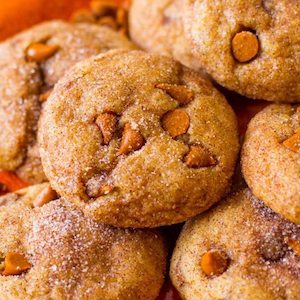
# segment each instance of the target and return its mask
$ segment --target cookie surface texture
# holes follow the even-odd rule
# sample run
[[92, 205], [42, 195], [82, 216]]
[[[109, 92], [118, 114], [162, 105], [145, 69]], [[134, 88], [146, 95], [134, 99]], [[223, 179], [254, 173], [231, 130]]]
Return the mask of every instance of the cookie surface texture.
[[253, 118], [250, 123], [247, 130], [241, 156], [242, 164], [242, 169], [244, 177], [255, 196], [261, 200], [276, 212], [295, 223], [300, 224], [300, 113], [299, 106], [274, 104], [267, 107]]
[[159, 232], [148, 230], [118, 229], [93, 221], [78, 210], [69, 202], [62, 199], [54, 200], [38, 208], [33, 208], [32, 204], [41, 192], [46, 188], [48, 184], [42, 184], [17, 192], [20, 194], [10, 194], [0, 197], [0, 229], [1, 243], [0, 248], [1, 262], [0, 285], [1, 298], [9, 300], [68, 299], [80, 299], [90, 300], [103, 299], [107, 300], [128, 299], [144, 299], [155, 300], [163, 283], [166, 261], [166, 249], [163, 239]]
[[180, 236], [173, 254], [170, 274], [173, 283], [184, 300], [205, 299], [209, 300], [224, 299], [267, 300], [298, 299], [300, 291], [300, 247], [300, 227], [282, 218], [263, 205], [263, 203], [253, 196], [248, 188], [231, 195], [219, 205], [210, 211], [186, 223]]
[[60, 81], [47, 101], [41, 123], [39, 139], [41, 146], [41, 154], [45, 171], [54, 189], [61, 195], [74, 202], [95, 219], [113, 225], [124, 227], [154, 227], [181, 222], [192, 216], [205, 210], [220, 199], [229, 187], [239, 148], [235, 115], [223, 96], [206, 80], [167, 57], [152, 55], [139, 51], [121, 51], [115, 50], [78, 64], [76, 68]]
[[300, 85], [298, 80], [300, 73], [300, 38], [297, 33], [300, 25], [300, 5], [299, 1], [277, 0], [260, 1], [254, 0], [249, 1], [243, 0], [235, 1], [231, 0], [223, 1], [197, 0], [193, 1], [187, 0], [158, 0], [154, 1], [146, 0], [134, 0], [130, 15], [130, 30], [132, 39], [141, 47], [146, 50], [171, 56], [191, 68], [205, 71], [222, 86], [253, 99], [262, 99], [271, 101], [298, 102], [300, 97]]
[[70, 24], [60, 21], [51, 21], [36, 26], [7, 40], [0, 44], [0, 118], [1, 125], [0, 138], [0, 169], [14, 171], [23, 179], [31, 183], [39, 183], [46, 180], [41, 165], [36, 138], [37, 125], [42, 107], [55, 83], [63, 76], [65, 72], [77, 62], [93, 55], [108, 51], [110, 49], [120, 48], [133, 49], [134, 47], [127, 39], [107, 28], [89, 24]]

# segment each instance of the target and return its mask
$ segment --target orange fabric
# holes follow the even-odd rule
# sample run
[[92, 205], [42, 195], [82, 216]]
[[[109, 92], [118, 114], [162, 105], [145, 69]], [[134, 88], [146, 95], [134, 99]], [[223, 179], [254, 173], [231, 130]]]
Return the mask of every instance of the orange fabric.
[[12, 0], [6, 1], [0, 1], [0, 41], [26, 28], [43, 21], [57, 18], [68, 19], [74, 10], [84, 7], [88, 7], [90, 0], [26, 0], [28, 1], [20, 0]]
[[30, 185], [29, 184], [18, 177], [14, 172], [6, 171], [0, 171], [0, 184], [2, 184], [6, 187], [9, 192], [13, 192], [26, 187]]

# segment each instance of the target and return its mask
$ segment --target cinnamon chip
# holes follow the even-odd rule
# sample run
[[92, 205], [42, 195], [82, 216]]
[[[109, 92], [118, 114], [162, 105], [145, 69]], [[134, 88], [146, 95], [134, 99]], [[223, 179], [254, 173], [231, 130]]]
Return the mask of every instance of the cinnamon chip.
[[190, 150], [187, 155], [186, 155], [184, 160], [187, 166], [191, 168], [198, 168], [215, 166], [217, 163], [216, 159], [203, 147], [199, 145], [194, 145], [190, 147]]
[[145, 141], [143, 137], [139, 131], [135, 129], [133, 129], [131, 125], [127, 122], [125, 125], [123, 134], [120, 148], [118, 154], [118, 155], [127, 154], [133, 151], [139, 150], [145, 143]]
[[191, 102], [194, 98], [194, 92], [183, 85], [170, 84], [166, 83], [159, 83], [161, 84], [156, 84], [156, 86], [155, 87], [162, 90], [168, 94], [171, 97], [178, 101], [181, 105], [185, 105]]
[[55, 54], [59, 49], [59, 46], [57, 45], [48, 45], [41, 43], [32, 43], [26, 50], [26, 60], [29, 62], [41, 62], [49, 58]]
[[190, 120], [189, 116], [184, 110], [180, 109], [176, 109], [168, 112], [163, 116], [162, 121], [162, 127], [173, 137], [171, 138], [176, 138], [176, 137], [186, 133], [190, 125]]
[[105, 113], [101, 114], [97, 117], [96, 122], [97, 125], [100, 129], [103, 136], [103, 143], [104, 145], [108, 145], [112, 139], [114, 132], [116, 131], [117, 119], [115, 115], [111, 113]]
[[4, 262], [4, 269], [1, 273], [1, 274], [6, 276], [13, 275], [18, 275], [26, 271], [31, 268], [31, 265], [23, 254], [21, 254], [14, 252], [9, 252], [6, 256]]
[[43, 189], [37, 196], [33, 201], [33, 206], [36, 207], [40, 207], [44, 205], [57, 198], [57, 195], [55, 191], [53, 191], [49, 184], [48, 186]]
[[258, 53], [259, 49], [259, 42], [257, 36], [253, 33], [249, 31], [244, 31], [237, 33], [234, 37], [232, 41], [232, 51], [234, 56], [237, 61], [242, 62], [247, 62], [254, 58]]
[[294, 135], [293, 135], [283, 142], [283, 145], [290, 150], [296, 152], [296, 153], [300, 153], [300, 129], [298, 129]]
[[227, 270], [229, 263], [229, 259], [227, 255], [223, 252], [216, 250], [212, 250], [207, 252], [202, 256], [201, 261], [201, 268], [204, 273], [208, 276], [218, 276], [222, 274]]

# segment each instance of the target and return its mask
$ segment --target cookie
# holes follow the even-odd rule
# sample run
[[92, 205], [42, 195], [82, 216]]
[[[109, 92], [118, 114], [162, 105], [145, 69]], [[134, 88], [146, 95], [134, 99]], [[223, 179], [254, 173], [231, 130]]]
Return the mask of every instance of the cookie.
[[239, 148], [236, 117], [223, 96], [207, 81], [200, 76], [167, 57], [147, 54], [141, 51], [127, 51], [115, 50], [80, 63], [59, 82], [48, 100], [40, 123], [39, 134], [42, 161], [46, 174], [55, 190], [69, 200], [74, 202], [88, 214], [94, 218], [108, 224], [123, 227], [155, 227], [180, 222], [205, 210], [220, 199], [229, 188]]
[[64, 73], [77, 62], [90, 56], [116, 48], [134, 49], [134, 47], [126, 38], [107, 28], [89, 24], [70, 24], [60, 21], [53, 21], [39, 25], [0, 44], [0, 120], [1, 124], [0, 139], [0, 169], [14, 171], [23, 179], [32, 183], [42, 182], [46, 179], [41, 166], [36, 137], [37, 124], [41, 109], [53, 86]]
[[300, 75], [300, 53], [299, 49], [300, 39], [298, 32], [300, 24], [300, 6], [298, 2], [285, 0], [251, 1], [222, 1], [197, 0], [193, 1], [185, 0], [158, 0], [154, 1], [146, 0], [134, 0], [130, 11], [130, 31], [132, 39], [141, 47], [148, 50], [173, 56], [177, 60], [194, 69], [199, 70], [203, 69], [221, 85], [248, 97], [273, 101], [296, 102], [300, 100], [300, 84], [298, 79]]
[[246, 134], [241, 157], [243, 174], [254, 195], [263, 201], [276, 212], [293, 222], [300, 224], [300, 119], [300, 107], [284, 104], [274, 104], [267, 107], [253, 118], [250, 123]]
[[0, 287], [1, 299], [31, 299], [111, 299], [144, 299], [155, 300], [163, 283], [166, 261], [166, 250], [163, 239], [158, 232], [127, 229], [123, 230], [115, 228], [93, 221], [78, 210], [68, 201], [61, 199], [33, 208], [32, 206], [44, 191], [49, 188], [49, 184], [41, 184], [16, 193], [0, 197], [0, 234], [1, 238], [0, 253], [1, 260]]
[[194, 69], [199, 70], [200, 66], [199, 62], [195, 60], [191, 51], [191, 45], [185, 33], [181, 15], [184, 7], [184, 1], [162, 0], [150, 1], [152, 0], [133, 0], [129, 12], [129, 26], [130, 36], [133, 41], [143, 49], [149, 52], [153, 52], [162, 55], [171, 56], [176, 60], [189, 67]]
[[188, 222], [181, 233], [172, 257], [170, 274], [173, 283], [185, 300], [199, 299], [213, 300], [217, 299], [244, 300], [268, 300], [299, 299], [300, 287], [300, 227], [282, 218], [253, 196], [249, 189], [243, 189], [230, 196], [218, 206], [206, 213]]

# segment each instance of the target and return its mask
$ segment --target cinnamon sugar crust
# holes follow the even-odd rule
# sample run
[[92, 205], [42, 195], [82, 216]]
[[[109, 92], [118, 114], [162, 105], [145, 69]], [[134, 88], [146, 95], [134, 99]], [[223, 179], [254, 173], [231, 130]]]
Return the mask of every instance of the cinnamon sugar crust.
[[[183, 298], [188, 300], [197, 299], [205, 299], [209, 300], [222, 299], [269, 300], [298, 299], [300, 291], [300, 227], [284, 219], [278, 215], [251, 194], [247, 187], [231, 195], [218, 206], [206, 213], [187, 222], [179, 238], [172, 258], [170, 274], [173, 283]], [[207, 276], [201, 268], [201, 258], [209, 251], [222, 251], [228, 258], [228, 266], [222, 273], [214, 276]]]
[[46, 104], [44, 113], [41, 119], [39, 137], [42, 159], [45, 171], [54, 189], [66, 198], [75, 203], [93, 218], [112, 225], [124, 227], [156, 227], [180, 222], [205, 210], [218, 201], [229, 189], [239, 149], [238, 135], [235, 115], [223, 96], [208, 81], [169, 58], [155, 55], [150, 55], [140, 51], [122, 51], [116, 50], [90, 59], [79, 64], [58, 83]]
[[[135, 47], [124, 37], [110, 29], [90, 24], [71, 24], [61, 21], [51, 21], [36, 26], [11, 38], [0, 44], [0, 121], [1, 125], [0, 138], [0, 169], [15, 171], [23, 179], [31, 183], [39, 183], [46, 180], [40, 161], [38, 146], [36, 140], [37, 124], [43, 104], [39, 99], [40, 95], [50, 90], [53, 86], [64, 73], [77, 62], [93, 55], [117, 48], [135, 49]], [[36, 43], [40, 43], [50, 46], [58, 46], [58, 50], [40, 62], [28, 61], [27, 52], [30, 46]]]
[[9, 252], [21, 253], [30, 263], [31, 267], [20, 275], [6, 276], [0, 274], [0, 291], [2, 299], [26, 300], [41, 299], [105, 299], [109, 300], [130, 299], [145, 299], [154, 300], [158, 295], [163, 282], [166, 263], [166, 250], [162, 236], [156, 231], [127, 229], [123, 230], [115, 228], [93, 221], [78, 210], [70, 202], [63, 199], [55, 200], [39, 208], [32, 208], [32, 203], [36, 195], [48, 184], [43, 184], [30, 187], [15, 194], [10, 194], [0, 197], [0, 203], [6, 202], [0, 209], [0, 234], [2, 238], [0, 248], [1, 260]]
[[243, 175], [247, 183], [255, 196], [262, 200], [265, 204], [284, 217], [295, 223], [300, 224], [300, 128], [300, 112], [296, 105], [273, 104], [267, 107], [255, 116], [251, 121], [247, 130], [241, 156], [242, 168]]
[[[148, 51], [171, 56], [192, 69], [205, 71], [216, 81], [223, 86], [250, 98], [287, 102], [298, 102], [300, 98], [300, 86], [299, 82], [300, 68], [300, 41], [298, 30], [300, 23], [300, 5], [299, 1], [281, 0], [250, 0], [220, 0], [216, 1], [204, 0], [134, 0], [130, 12], [130, 30], [131, 38], [142, 48]], [[246, 33], [236, 39], [241, 32]]]

